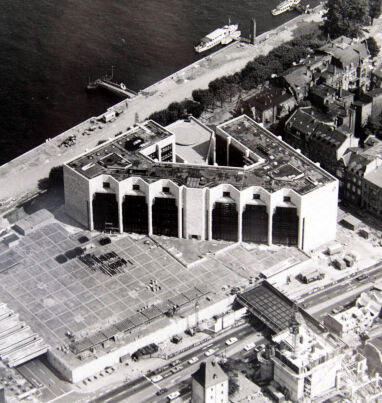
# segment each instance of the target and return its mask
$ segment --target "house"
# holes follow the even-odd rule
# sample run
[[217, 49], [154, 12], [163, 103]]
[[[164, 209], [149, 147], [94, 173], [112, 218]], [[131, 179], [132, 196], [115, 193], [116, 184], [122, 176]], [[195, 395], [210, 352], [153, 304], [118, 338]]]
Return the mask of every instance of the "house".
[[228, 403], [228, 376], [213, 357], [203, 362], [202, 362], [198, 370], [192, 374], [192, 403]]
[[308, 96], [309, 90], [313, 83], [313, 74], [311, 70], [307, 66], [303, 65], [299, 65], [290, 68], [281, 74], [278, 81], [284, 86], [289, 89], [296, 99], [298, 103]]
[[327, 70], [322, 74], [321, 78], [322, 82], [335, 88], [340, 89], [351, 90], [358, 89], [367, 90], [370, 85], [371, 68], [369, 62], [369, 53], [365, 41], [362, 41], [342, 36], [319, 48], [319, 53], [323, 53], [331, 56], [332, 58]]
[[240, 114], [244, 113], [254, 118], [257, 122], [269, 125], [276, 123], [282, 118], [286, 116], [295, 108], [297, 104], [296, 100], [291, 93], [287, 92], [285, 88], [271, 87], [266, 89], [255, 95], [242, 100], [240, 102], [238, 106], [238, 111]]
[[307, 156], [314, 161], [318, 162], [326, 169], [330, 172], [335, 173], [339, 160], [345, 153], [349, 147], [354, 147], [358, 146], [358, 139], [355, 138], [351, 130], [345, 125], [340, 126], [330, 125], [321, 121], [317, 116], [313, 115], [313, 111], [309, 108], [299, 108], [287, 121], [285, 127], [285, 140], [292, 146], [301, 150], [303, 154]]
[[371, 136], [365, 140], [363, 149], [358, 147], [354, 149], [350, 149], [341, 159], [337, 171], [337, 177], [341, 179], [340, 192], [342, 197], [352, 203], [363, 207], [371, 213], [382, 218], [382, 141]]

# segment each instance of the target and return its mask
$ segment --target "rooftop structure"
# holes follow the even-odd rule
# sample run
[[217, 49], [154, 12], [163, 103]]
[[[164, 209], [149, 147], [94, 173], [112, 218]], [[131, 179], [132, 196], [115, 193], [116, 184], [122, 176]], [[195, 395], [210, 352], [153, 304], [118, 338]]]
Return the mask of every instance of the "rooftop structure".
[[[120, 232], [136, 232], [151, 235], [163, 235], [206, 240], [215, 239], [264, 243], [280, 243], [310, 249], [335, 237], [335, 221], [337, 197], [337, 180], [248, 117], [244, 115], [220, 125], [213, 132], [193, 118], [188, 122], [175, 123], [166, 129], [153, 122], [148, 121], [66, 164], [64, 168], [65, 198], [67, 213], [89, 229], [108, 230]], [[180, 163], [175, 161], [188, 160], [198, 160], [199, 164]], [[312, 210], [312, 199], [317, 199], [317, 207]], [[304, 223], [304, 213], [312, 217]], [[252, 220], [257, 220], [258, 228], [253, 226]], [[182, 143], [179, 155], [177, 142]], [[328, 192], [331, 197], [321, 197]], [[326, 216], [326, 225], [321, 219]]]
[[238, 295], [237, 301], [248, 308], [250, 312], [267, 326], [274, 333], [282, 332], [289, 327], [291, 318], [296, 311], [301, 313], [303, 320], [309, 323], [311, 327], [322, 331], [323, 327], [312, 317], [305, 311], [298, 307], [287, 297], [266, 281]]

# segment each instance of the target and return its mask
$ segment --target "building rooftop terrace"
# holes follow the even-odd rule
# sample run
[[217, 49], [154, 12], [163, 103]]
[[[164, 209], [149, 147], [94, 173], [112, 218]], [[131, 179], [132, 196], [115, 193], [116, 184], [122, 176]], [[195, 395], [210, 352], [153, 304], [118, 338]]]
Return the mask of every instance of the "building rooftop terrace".
[[235, 139], [251, 152], [253, 166], [235, 167], [215, 166], [154, 161], [144, 155], [139, 151], [154, 143], [171, 135], [169, 131], [151, 121], [145, 123], [68, 163], [69, 167], [75, 170], [89, 179], [105, 174], [110, 175], [120, 182], [129, 177], [140, 177], [148, 183], [154, 182], [160, 179], [170, 179], [179, 186], [195, 187], [199, 188], [212, 187], [222, 184], [230, 184], [241, 190], [251, 186], [261, 186], [270, 192], [274, 192], [287, 187], [294, 190], [300, 194], [304, 194], [335, 179], [299, 153], [248, 117], [244, 115], [238, 118], [218, 126], [219, 129]]

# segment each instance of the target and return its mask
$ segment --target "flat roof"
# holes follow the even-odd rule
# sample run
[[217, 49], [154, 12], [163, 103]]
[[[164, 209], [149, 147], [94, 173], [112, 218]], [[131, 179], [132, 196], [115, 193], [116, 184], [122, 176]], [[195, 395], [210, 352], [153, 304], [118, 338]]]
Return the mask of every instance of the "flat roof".
[[238, 295], [238, 301], [249, 309], [249, 311], [253, 314], [274, 332], [277, 333], [286, 329], [290, 326], [291, 319], [296, 309], [311, 326], [322, 331], [323, 329], [321, 325], [303, 309], [299, 307], [291, 300], [266, 281], [262, 282], [262, 283], [243, 293]]
[[215, 166], [164, 162], [154, 162], [139, 152], [144, 146], [153, 144], [157, 141], [172, 135], [169, 131], [152, 121], [148, 121], [141, 125], [66, 164], [90, 180], [104, 173], [112, 176], [120, 182], [129, 177], [140, 177], [148, 183], [152, 183], [160, 179], [170, 179], [179, 186], [194, 187], [214, 187], [220, 184], [230, 184], [241, 190], [251, 186], [260, 186], [272, 193], [283, 188], [290, 188], [301, 194], [305, 194], [320, 186], [336, 180], [336, 179], [251, 119], [246, 114], [240, 117], [219, 125], [216, 135], [220, 137], [219, 130], [238, 141], [241, 148], [251, 151], [251, 166], [241, 167], [235, 167]]
[[179, 120], [171, 124], [166, 127], [170, 132], [175, 134], [176, 150], [176, 155], [180, 157], [185, 162], [193, 164], [207, 164], [208, 152], [210, 147], [213, 131], [199, 122], [195, 119], [192, 118], [188, 120]]

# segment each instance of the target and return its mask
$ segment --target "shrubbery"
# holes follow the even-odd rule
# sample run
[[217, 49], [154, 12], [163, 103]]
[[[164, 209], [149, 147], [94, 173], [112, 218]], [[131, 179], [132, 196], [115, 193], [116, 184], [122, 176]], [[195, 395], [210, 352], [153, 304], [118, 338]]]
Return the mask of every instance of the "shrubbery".
[[166, 109], [152, 114], [149, 118], [162, 125], [167, 125], [190, 114], [197, 118], [201, 115], [202, 112], [216, 106], [222, 107], [225, 101], [232, 101], [233, 97], [243, 90], [247, 91], [256, 87], [272, 77], [273, 74], [278, 75], [303, 59], [323, 44], [317, 37], [310, 35], [305, 36], [292, 40], [270, 51], [266, 56], [260, 56], [249, 62], [240, 72], [227, 76], [215, 79], [209, 83], [208, 89], [202, 89], [194, 90], [192, 94], [193, 100], [186, 100], [180, 103], [173, 103]]

